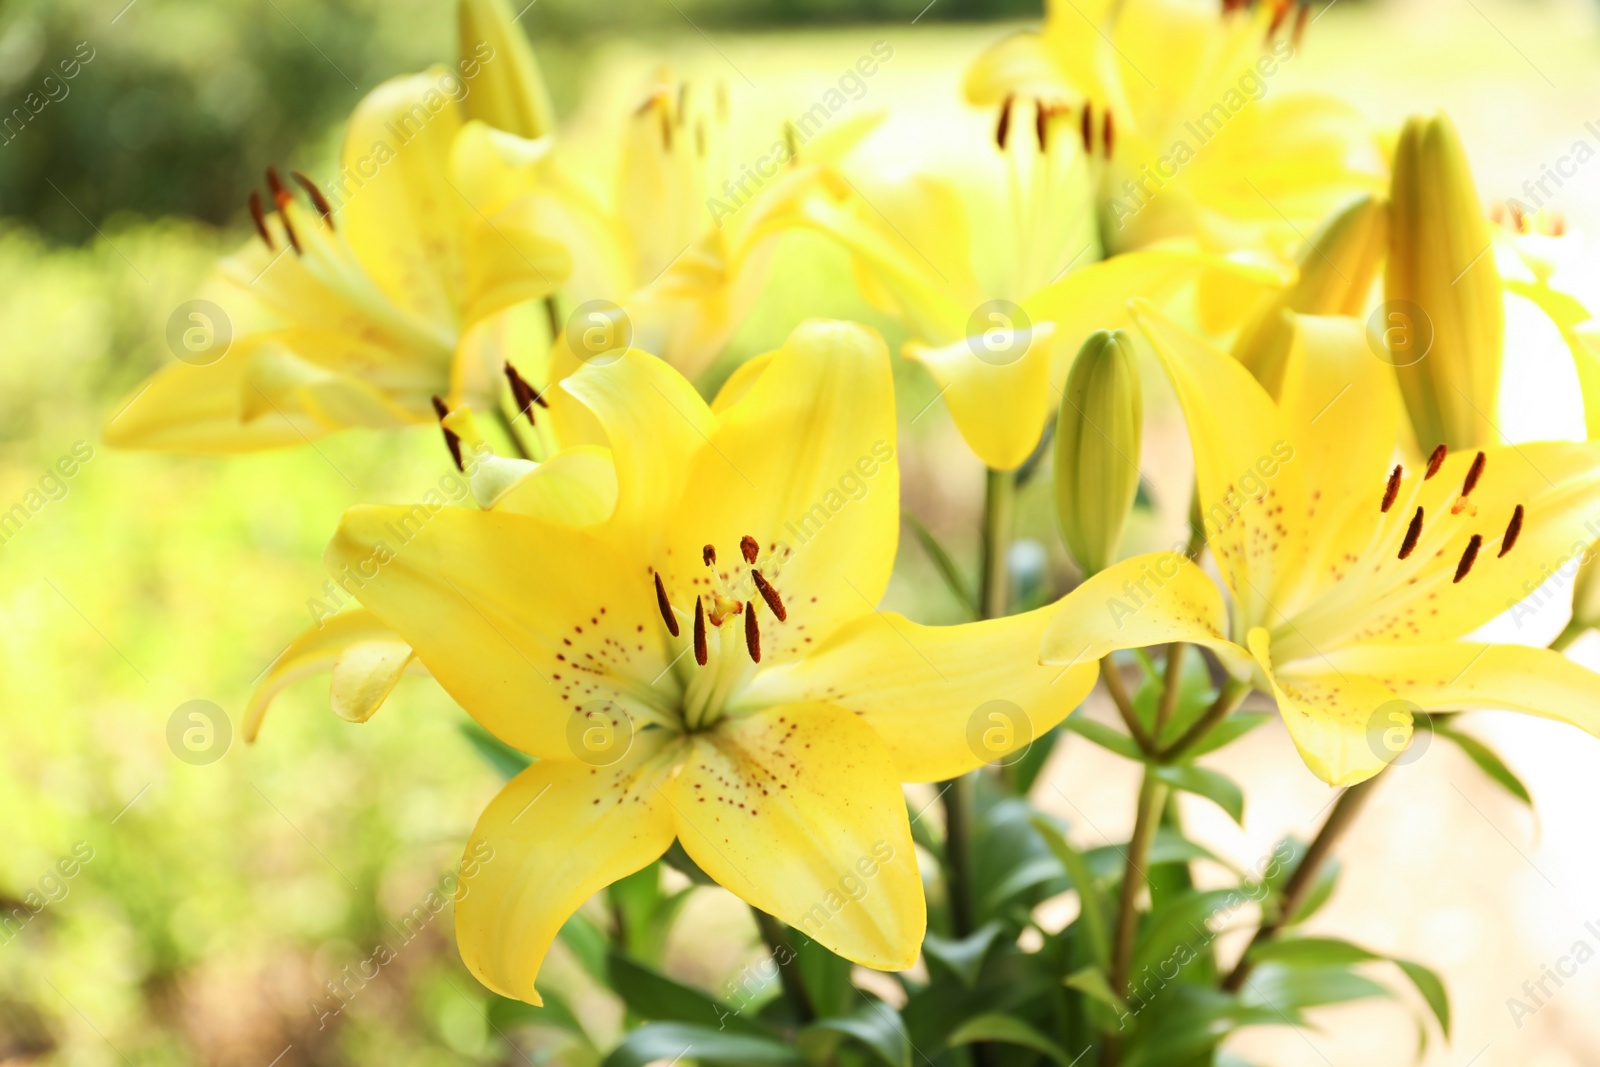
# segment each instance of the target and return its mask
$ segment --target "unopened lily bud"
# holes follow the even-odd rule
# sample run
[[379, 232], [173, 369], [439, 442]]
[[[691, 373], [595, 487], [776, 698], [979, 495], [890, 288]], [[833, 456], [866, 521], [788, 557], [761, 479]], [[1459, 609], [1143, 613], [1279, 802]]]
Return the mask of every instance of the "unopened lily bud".
[[491, 127], [532, 140], [553, 132], [554, 120], [549, 96], [528, 38], [516, 24], [506, 0], [458, 0], [458, 69], [460, 76], [472, 84], [462, 102], [468, 118], [481, 120]]
[[1600, 629], [1600, 553], [1591, 548], [1579, 568], [1575, 579], [1572, 604], [1572, 626], [1584, 629]]
[[1362, 315], [1386, 250], [1387, 205], [1381, 197], [1366, 194], [1331, 216], [1299, 255], [1297, 281], [1258, 311], [1241, 332], [1232, 353], [1275, 398], [1280, 392], [1285, 361], [1294, 335], [1288, 312], [1317, 315]]
[[1054, 453], [1057, 510], [1063, 536], [1074, 558], [1088, 575], [1100, 571], [1115, 560], [1121, 534], [1138, 489], [1142, 409], [1140, 379], [1130, 338], [1121, 331], [1093, 333], [1082, 346], [1069, 373], [1057, 422]]
[[1495, 443], [1493, 424], [1500, 380], [1504, 325], [1501, 278], [1496, 268], [1489, 229], [1459, 136], [1448, 117], [1409, 118], [1397, 144], [1392, 175], [1389, 251], [1381, 336], [1396, 374], [1420, 451], [1425, 453], [1441, 443], [1455, 450]]
[[470, 410], [462, 407], [443, 416], [440, 422], [444, 429], [454, 434], [460, 442], [461, 468], [467, 478], [475, 501], [483, 509], [492, 509], [505, 494], [524, 477], [537, 469], [537, 464], [529, 460], [498, 456], [479, 431]]

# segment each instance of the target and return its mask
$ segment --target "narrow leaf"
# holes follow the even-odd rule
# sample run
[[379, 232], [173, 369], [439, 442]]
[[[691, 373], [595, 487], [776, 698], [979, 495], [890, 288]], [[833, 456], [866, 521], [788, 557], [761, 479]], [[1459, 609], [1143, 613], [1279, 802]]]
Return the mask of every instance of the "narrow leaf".
[[1237, 783], [1219, 772], [1206, 768], [1186, 764], [1173, 766], [1161, 766], [1154, 768], [1154, 776], [1175, 788], [1201, 796], [1211, 800], [1224, 810], [1236, 823], [1242, 824], [1244, 800], [1243, 791]]
[[952, 593], [971, 616], [975, 617], [979, 614], [976, 596], [970, 589], [958, 566], [932, 532], [915, 516], [904, 512], [903, 517], [918, 539], [924, 550]]
[[1137, 745], [1131, 737], [1082, 714], [1070, 716], [1062, 722], [1063, 727], [1106, 749], [1131, 760], [1138, 761], [1142, 760], [1143, 756]]
[[1011, 1016], [990, 1013], [976, 1016], [967, 1020], [950, 1035], [946, 1042], [952, 1047], [982, 1042], [1011, 1044], [1027, 1048], [1044, 1055], [1061, 1067], [1072, 1067], [1072, 1060], [1059, 1045], [1026, 1023]]
[[1441, 717], [1434, 720], [1434, 732], [1456, 744], [1486, 776], [1531, 808], [1533, 803], [1529, 791], [1520, 779], [1491, 748], [1474, 736], [1462, 733], [1453, 727], [1444, 724], [1448, 721]]
[[506, 744], [475, 721], [470, 721], [459, 724], [460, 731], [481, 758], [508, 781], [534, 762], [532, 757]]
[[1110, 956], [1106, 904], [1102, 899], [1084, 856], [1067, 841], [1064, 834], [1041, 816], [1034, 816], [1032, 823], [1068, 873], [1080, 897], [1080, 920], [1084, 925], [1090, 947], [1096, 961], [1104, 969], [1108, 969]]
[[603, 1067], [641, 1067], [658, 1060], [676, 1062], [686, 1060], [702, 1064], [761, 1065], [773, 1064], [799, 1067], [805, 1063], [799, 1053], [777, 1038], [722, 1031], [711, 1028], [680, 1023], [656, 1023], [631, 1031], [604, 1061]]
[[[883, 1067], [910, 1067], [912, 1048], [904, 1024], [895, 1008], [880, 1001], [871, 1001], [850, 1015], [822, 1020], [811, 1025], [800, 1036], [800, 1044], [809, 1051], [814, 1047], [823, 1053], [818, 1062], [827, 1062], [829, 1053], [841, 1035], [861, 1043]], [[831, 1041], [816, 1039], [836, 1034]]]

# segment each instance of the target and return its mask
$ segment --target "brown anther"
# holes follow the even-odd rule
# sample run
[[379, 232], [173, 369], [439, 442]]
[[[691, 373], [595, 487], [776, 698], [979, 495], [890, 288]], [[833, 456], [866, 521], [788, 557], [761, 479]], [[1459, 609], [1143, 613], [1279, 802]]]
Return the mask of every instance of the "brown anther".
[[1297, 49], [1301, 45], [1307, 27], [1309, 23], [1310, 6], [1302, 1], [1299, 5], [1291, 38], [1292, 43]]
[[[441, 425], [446, 445], [450, 452], [454, 463], [458, 470], [464, 473], [464, 466], [463, 462], [460, 437], [448, 427]], [[450, 414], [450, 409], [442, 398], [436, 395], [431, 398], [433, 408], [437, 416], [441, 421]]]
[[1396, 500], [1402, 477], [1402, 466], [1397, 464], [1393, 469], [1388, 479], [1381, 505], [1381, 512], [1386, 513], [1390, 510]]
[[752, 601], [747, 606], [744, 625], [746, 644], [752, 662], [759, 663], [761, 658], [760, 632]]
[[1048, 126], [1051, 110], [1041, 101], [1035, 101], [1035, 126], [1036, 140], [1040, 154], [1046, 153], [1048, 148]]
[[1424, 480], [1430, 479], [1437, 474], [1448, 454], [1447, 446], [1441, 442], [1430, 455]]
[[305, 191], [330, 228], [333, 228], [333, 212], [330, 204], [318, 186], [308, 176], [296, 170], [292, 175]]
[[759, 570], [753, 570], [752, 575], [753, 581], [759, 593], [779, 622], [784, 622], [787, 618], [786, 609], [778, 593]]
[[703, 563], [707, 566], [714, 566], [716, 562], [716, 551], [714, 545], [708, 543], [703, 547], [702, 554]]
[[1515, 508], [1506, 530], [1502, 538], [1501, 546], [1497, 554], [1497, 558], [1506, 555], [1514, 546], [1521, 532], [1525, 513], [1523, 505], [1518, 504]]
[[670, 113], [668, 108], [664, 106], [660, 110], [660, 123], [663, 148], [666, 153], [671, 154], [673, 146], [673, 138]]
[[658, 571], [654, 576], [655, 589], [658, 608], [670, 634], [675, 638], [681, 633], [679, 624], [669, 602], [661, 575]]
[[1399, 552], [1398, 558], [1403, 560], [1409, 557], [1416, 547], [1421, 532], [1424, 515], [1424, 510], [1419, 505], [1408, 527]]
[[265, 178], [270, 192], [275, 202], [281, 207], [284, 200], [288, 197], [288, 193], [275, 167], [269, 165], [265, 170]]
[[755, 565], [759, 552], [759, 543], [751, 536], [747, 534], [741, 537], [740, 544], [741, 553], [746, 562], [751, 565]]
[[1104, 157], [1110, 159], [1113, 153], [1114, 137], [1114, 129], [1112, 112], [1108, 109], [1104, 115], [1102, 123], [1102, 148]]
[[1083, 150], [1086, 154], [1090, 152], [1092, 147], [1093, 118], [1092, 113], [1092, 104], [1086, 101], [1084, 107], [1081, 118], [1080, 129]]
[[1479, 451], [1466, 475], [1461, 492], [1462, 497], [1468, 496], [1477, 485], [1483, 473], [1486, 463], [1486, 456], [1484, 452]]
[[702, 599], [697, 595], [693, 637], [695, 657], [697, 662], [700, 666], [705, 666], [708, 660], [708, 651], [705, 612]]
[[264, 207], [262, 198], [258, 190], [253, 190], [248, 201], [249, 211], [257, 231], [269, 250], [274, 250], [274, 244], [266, 224]]
[[531, 423], [534, 417], [532, 407], [536, 404], [541, 407], [548, 407], [548, 404], [536, 389], [520, 375], [510, 362], [506, 360], [503, 370], [511, 389], [515, 405], [519, 412], [527, 415]]
[[1286, 18], [1290, 4], [1283, 0], [1279, 0], [1278, 4], [1267, 33], [1267, 41], [1274, 39]]
[[1464, 551], [1453, 578], [1453, 583], [1460, 583], [1472, 568], [1482, 543], [1482, 536], [1478, 534], [1473, 534], [1470, 539]]
[[1002, 151], [1006, 150], [1014, 100], [1013, 96], [1008, 94], [1003, 103], [999, 115], [995, 135], [997, 147]]

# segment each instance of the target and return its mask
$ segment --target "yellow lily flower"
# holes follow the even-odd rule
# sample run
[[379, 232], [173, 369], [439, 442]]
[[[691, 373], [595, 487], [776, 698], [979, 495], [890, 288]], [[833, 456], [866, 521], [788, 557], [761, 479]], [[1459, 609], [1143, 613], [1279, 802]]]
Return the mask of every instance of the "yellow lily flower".
[[[1009, 99], [1000, 107], [994, 141], [1006, 172], [967, 190], [925, 173], [879, 180], [865, 176], [821, 185], [795, 207], [789, 220], [823, 231], [853, 253], [864, 296], [903, 319], [913, 335], [903, 354], [923, 364], [937, 383], [966, 442], [994, 470], [1014, 470], [1035, 450], [1078, 347], [1091, 332], [1126, 326], [1126, 299], [1141, 294], [1171, 305], [1205, 292], [1198, 312], [1210, 329], [1231, 330], [1270, 291], [1286, 281], [1280, 270], [1249, 261], [1206, 254], [1182, 243], [1104, 259], [1089, 198], [1090, 168], [1069, 112], [1047, 104]], [[987, 250], [998, 249], [1001, 270], [987, 272]]]
[[[660, 857], [675, 838], [709, 875], [740, 897], [851, 960], [885, 970], [913, 963], [924, 931], [925, 905], [900, 782], [947, 779], [1012, 750], [1067, 715], [1094, 683], [1093, 663], [1062, 672], [1036, 663], [1049, 610], [962, 626], [927, 627], [875, 608], [889, 581], [899, 526], [893, 387], [885, 347], [872, 332], [850, 324], [809, 322], [708, 407], [679, 372], [638, 350], [587, 365], [560, 383], [560, 402], [582, 404], [609, 436], [618, 497], [607, 521], [587, 529], [535, 513], [444, 508], [400, 542], [406, 509], [363, 506], [347, 513], [326, 557], [334, 574], [355, 574], [359, 601], [406, 642], [448, 692], [496, 737], [537, 757], [484, 811], [468, 849], [486, 841], [496, 858], [471, 875], [457, 907], [457, 939], [466, 964], [492, 990], [535, 1003], [538, 967], [562, 924], [593, 892]], [[998, 700], [1019, 711], [1024, 727], [1008, 738], [969, 742], [969, 728]]]
[[[569, 275], [569, 253], [508, 206], [531, 184], [531, 165], [547, 151], [549, 143], [524, 140], [469, 118], [473, 78], [440, 67], [384, 83], [360, 103], [348, 123], [338, 177], [321, 186], [295, 173], [309, 204], [271, 168], [267, 173], [270, 204], [255, 192], [249, 202], [258, 237], [220, 265], [223, 282], [195, 324], [213, 332], [199, 351], [174, 349], [181, 359], [144, 383], [105, 427], [106, 440], [123, 447], [189, 451], [238, 451], [294, 444], [349, 426], [396, 427], [432, 421], [432, 396], [483, 404], [493, 393], [509, 342], [501, 313], [550, 294]], [[486, 78], [487, 65], [474, 58], [460, 64]]]
[[1357, 110], [1331, 96], [1274, 89], [1274, 81], [1293, 59], [1310, 10], [1306, 5], [1225, 1], [1219, 9], [1181, 0], [1050, 0], [1043, 30], [1017, 33], [990, 48], [968, 71], [964, 89], [970, 102], [991, 106], [1015, 95], [1078, 108], [1084, 144], [1094, 152], [1095, 203], [1107, 252], [1122, 252], [1176, 236], [1197, 237], [1206, 249], [1268, 248], [1281, 254], [1355, 192], [1380, 191], [1386, 183], [1383, 153]]
[[775, 241], [782, 231], [772, 218], [861, 138], [877, 120], [870, 115], [839, 123], [802, 145], [791, 135], [775, 139], [766, 155], [743, 161], [731, 153], [731, 106], [725, 86], [683, 83], [663, 68], [640, 106], [625, 118], [614, 189], [609, 197], [590, 185], [596, 162], [585, 154], [559, 145], [546, 171], [540, 193], [519, 207], [537, 231], [557, 234], [569, 247], [584, 249], [562, 294], [571, 314], [553, 357], [552, 381], [596, 354], [630, 346], [655, 353], [691, 378], [697, 376], [722, 352], [753, 306], [768, 277]]
[[1519, 602], [1555, 564], [1595, 540], [1585, 523], [1600, 503], [1600, 446], [1552, 441], [1450, 454], [1441, 446], [1419, 467], [1391, 466], [1402, 420], [1394, 379], [1366, 347], [1361, 324], [1348, 318], [1300, 316], [1277, 402], [1237, 360], [1144, 307], [1135, 316], [1163, 363], [1188, 419], [1208, 540], [1232, 600], [1228, 610], [1214, 581], [1182, 553], [1158, 553], [1128, 559], [1091, 578], [1062, 603], [1043, 645], [1046, 662], [1091, 662], [1113, 650], [1184, 640], [1212, 648], [1233, 673], [1274, 696], [1292, 738], [1309, 768], [1330, 785], [1349, 785], [1378, 773], [1410, 737], [1412, 710], [1511, 709], [1562, 720], [1600, 734], [1600, 677], [1549, 649], [1479, 643], [1464, 637]]

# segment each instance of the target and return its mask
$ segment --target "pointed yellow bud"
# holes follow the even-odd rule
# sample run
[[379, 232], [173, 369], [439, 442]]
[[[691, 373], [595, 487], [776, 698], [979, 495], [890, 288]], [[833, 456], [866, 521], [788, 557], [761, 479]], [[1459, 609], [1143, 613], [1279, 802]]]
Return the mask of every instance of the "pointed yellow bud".
[[1284, 366], [1294, 333], [1288, 312], [1317, 315], [1360, 315], [1365, 309], [1386, 250], [1387, 205], [1381, 197], [1366, 194], [1331, 216], [1299, 255], [1297, 282], [1265, 304], [1242, 330], [1232, 352], [1275, 398], [1280, 391]]
[[1091, 334], [1080, 350], [1069, 373], [1058, 418], [1054, 449], [1056, 502], [1061, 528], [1070, 552], [1087, 574], [1097, 573], [1115, 560], [1122, 530], [1138, 489], [1142, 410], [1140, 379], [1130, 338], [1120, 331]]
[[1396, 147], [1392, 179], [1389, 251], [1384, 303], [1370, 332], [1394, 366], [1419, 449], [1425, 454], [1440, 442], [1455, 450], [1495, 443], [1494, 422], [1500, 378], [1504, 327], [1501, 280], [1496, 267], [1491, 236], [1459, 136], [1447, 117], [1409, 118]]
[[536, 139], [554, 131], [553, 109], [529, 39], [516, 22], [505, 0], [458, 0], [458, 45], [459, 69], [471, 88], [463, 102], [468, 118], [481, 120], [490, 126], [528, 139]]

